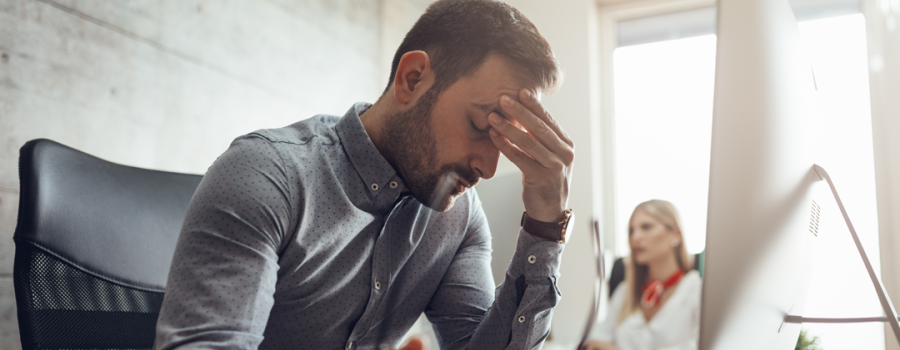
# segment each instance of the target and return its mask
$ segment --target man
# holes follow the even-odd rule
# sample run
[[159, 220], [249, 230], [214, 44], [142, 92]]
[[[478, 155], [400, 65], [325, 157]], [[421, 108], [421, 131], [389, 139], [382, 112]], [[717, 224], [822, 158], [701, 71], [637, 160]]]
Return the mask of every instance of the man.
[[[430, 318], [442, 349], [539, 349], [548, 333], [552, 311], [560, 296], [556, 284], [568, 217], [567, 202], [573, 157], [573, 143], [539, 102], [541, 92], [557, 85], [559, 70], [550, 47], [530, 21], [505, 3], [485, 0], [444, 0], [433, 3], [410, 31], [395, 55], [388, 87], [375, 104], [356, 103], [343, 117], [318, 116], [281, 129], [262, 130], [238, 138], [208, 171], [191, 202], [174, 257], [157, 329], [156, 348], [376, 349], [395, 345], [423, 311]], [[504, 282], [496, 289], [490, 270], [491, 236], [476, 191], [467, 189], [494, 175], [500, 152], [522, 169], [526, 215]]]

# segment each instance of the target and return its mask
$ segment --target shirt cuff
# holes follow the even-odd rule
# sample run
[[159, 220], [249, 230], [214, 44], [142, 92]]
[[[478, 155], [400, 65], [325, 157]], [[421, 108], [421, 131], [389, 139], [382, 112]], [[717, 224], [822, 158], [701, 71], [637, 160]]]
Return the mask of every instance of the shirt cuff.
[[524, 275], [527, 280], [543, 280], [551, 276], [558, 277], [561, 258], [565, 245], [552, 241], [539, 241], [530, 234], [520, 228], [516, 251], [510, 264], [508, 272], [513, 278]]

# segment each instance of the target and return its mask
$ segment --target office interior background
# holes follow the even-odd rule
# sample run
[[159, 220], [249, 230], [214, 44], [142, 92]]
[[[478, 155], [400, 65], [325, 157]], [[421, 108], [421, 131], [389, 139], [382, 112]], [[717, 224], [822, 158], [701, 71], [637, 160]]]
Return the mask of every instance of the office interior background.
[[[386, 85], [393, 51], [431, 0], [271, 0], [261, 1], [145, 0], [118, 2], [91, 0], [0, 0], [0, 343], [1, 349], [19, 349], [12, 274], [18, 194], [17, 151], [28, 139], [48, 138], [102, 158], [131, 166], [199, 174], [238, 136], [262, 128], [280, 127], [319, 114], [341, 115], [356, 101], [374, 102]], [[628, 254], [626, 223], [634, 205], [649, 198], [671, 199], [682, 211], [689, 250], [694, 254], [704, 249], [706, 205], [715, 51], [715, 0], [509, 0], [535, 23], [553, 47], [566, 73], [564, 86], [544, 102], [578, 145], [570, 205], [576, 211], [573, 242], [565, 251], [560, 287], [564, 296], [554, 314], [553, 345], [570, 344], [580, 335], [593, 286], [588, 232], [592, 218], [600, 221], [608, 258]], [[832, 174], [856, 227], [892, 298], [900, 301], [900, 239], [896, 233], [900, 228], [900, 75], [900, 0], [792, 0], [818, 86], [816, 124], [809, 127], [818, 136], [816, 160]], [[880, 315], [880, 308], [834, 206], [825, 206], [826, 216], [807, 309], [810, 316], [851, 317]], [[502, 157], [497, 176], [478, 187], [494, 232], [494, 276], [499, 284], [510, 255], [521, 212], [517, 169]], [[882, 324], [807, 326], [813, 334], [822, 336], [824, 349], [900, 349]], [[424, 322], [413, 331], [429, 332]]]

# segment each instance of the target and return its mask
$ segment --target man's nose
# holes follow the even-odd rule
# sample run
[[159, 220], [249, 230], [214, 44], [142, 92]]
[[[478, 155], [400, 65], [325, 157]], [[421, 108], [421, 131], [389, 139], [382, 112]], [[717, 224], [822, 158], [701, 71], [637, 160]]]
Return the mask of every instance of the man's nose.
[[500, 153], [498, 149], [489, 140], [487, 145], [482, 145], [477, 152], [472, 158], [470, 162], [470, 166], [482, 179], [490, 179], [495, 175], [499, 159]]

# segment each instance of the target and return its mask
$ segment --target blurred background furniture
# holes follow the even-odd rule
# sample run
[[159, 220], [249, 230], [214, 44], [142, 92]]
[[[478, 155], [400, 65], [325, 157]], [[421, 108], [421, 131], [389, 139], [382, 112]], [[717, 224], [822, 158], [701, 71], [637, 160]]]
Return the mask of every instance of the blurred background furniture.
[[[611, 297], [615, 289], [625, 278], [625, 267], [623, 258], [617, 258], [614, 263], [608, 281], [608, 297]], [[698, 271], [702, 279], [703, 276], [704, 252], [702, 252], [694, 255], [693, 269]]]
[[189, 202], [202, 176], [156, 171], [114, 164], [46, 139], [28, 141], [20, 150], [19, 171], [21, 191], [17, 226], [14, 235], [15, 244], [14, 283], [22, 349], [139, 349], [152, 347], [155, 334], [155, 327], [175, 246]]

